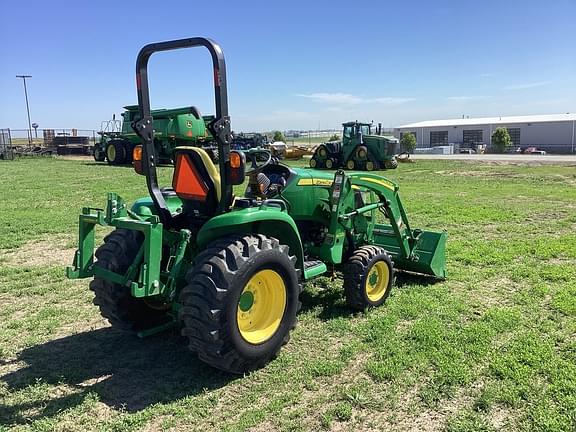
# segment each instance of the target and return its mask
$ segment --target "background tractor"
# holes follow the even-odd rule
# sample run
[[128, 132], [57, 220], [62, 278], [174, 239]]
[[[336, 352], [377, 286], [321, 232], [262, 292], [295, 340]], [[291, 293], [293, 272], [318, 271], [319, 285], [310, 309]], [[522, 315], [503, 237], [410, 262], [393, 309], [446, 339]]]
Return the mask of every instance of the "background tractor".
[[[94, 292], [94, 302], [113, 326], [145, 336], [177, 326], [188, 340], [189, 346], [205, 363], [229, 372], [242, 373], [263, 366], [277, 355], [295, 324], [302, 284], [330, 271], [342, 271], [346, 299], [351, 308], [360, 309], [382, 305], [390, 293], [396, 271], [414, 272], [440, 279], [445, 277], [445, 232], [431, 232], [411, 228], [398, 193], [398, 186], [390, 180], [368, 173], [347, 174], [339, 169], [335, 174], [309, 169], [294, 169], [277, 162], [267, 150], [254, 149], [244, 152], [230, 149], [231, 138], [227, 96], [225, 61], [222, 49], [213, 41], [202, 37], [146, 45], [139, 53], [137, 63], [139, 113], [133, 127], [143, 143], [134, 149], [134, 169], [145, 176], [149, 194], [129, 206], [117, 193], [109, 193], [106, 210], [84, 207], [79, 219], [79, 246], [72, 266], [67, 269], [68, 278], [93, 278], [89, 288]], [[214, 70], [215, 115], [207, 127], [217, 143], [220, 156], [217, 168], [204, 149], [191, 146], [177, 146], [171, 187], [161, 187], [158, 181], [154, 143], [153, 114], [150, 110], [147, 70], [148, 61], [152, 53], [201, 45], [210, 51]], [[114, 227], [94, 254], [96, 225]], [[248, 181], [244, 197], [233, 197], [233, 186], [242, 184]]]
[[231, 148], [235, 150], [248, 150], [254, 148], [265, 148], [268, 144], [268, 139], [267, 135], [258, 133], [233, 133], [232, 136]]
[[[191, 145], [203, 147], [210, 153], [213, 158], [217, 157], [216, 150], [213, 140], [206, 125], [215, 118], [211, 116], [201, 116], [198, 110], [194, 107], [152, 110], [154, 135], [154, 148], [156, 156], [161, 162], [172, 162], [174, 148], [181, 145]], [[100, 141], [95, 145], [93, 154], [96, 161], [106, 161], [112, 165], [122, 165], [132, 163], [132, 155], [134, 147], [140, 143], [140, 139], [131, 127], [131, 123], [138, 119], [138, 105], [124, 106], [126, 111], [122, 113], [123, 121], [113, 120], [103, 123]]]
[[399, 143], [398, 139], [392, 136], [371, 134], [372, 124], [356, 122], [343, 123], [343, 133], [341, 141], [332, 141], [321, 144], [316, 149], [310, 161], [310, 167], [318, 169], [331, 169], [344, 168], [350, 170], [363, 170], [370, 171], [382, 169], [393, 169], [399, 166], [394, 156], [398, 153]]

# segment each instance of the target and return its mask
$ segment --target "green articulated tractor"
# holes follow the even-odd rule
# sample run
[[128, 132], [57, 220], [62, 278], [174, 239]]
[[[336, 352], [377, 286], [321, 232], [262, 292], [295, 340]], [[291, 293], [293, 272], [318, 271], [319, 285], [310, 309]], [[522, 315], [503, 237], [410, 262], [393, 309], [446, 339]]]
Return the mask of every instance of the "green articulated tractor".
[[[217, 157], [214, 141], [208, 130], [207, 125], [215, 118], [211, 116], [201, 116], [197, 108], [192, 106], [172, 109], [159, 109], [150, 111], [154, 121], [153, 125], [154, 133], [154, 146], [156, 158], [162, 163], [172, 162], [174, 149], [179, 146], [186, 145], [200, 146], [206, 150], [213, 158]], [[119, 130], [103, 131], [99, 132], [101, 140], [94, 146], [93, 156], [96, 161], [106, 161], [111, 165], [124, 165], [132, 163], [134, 147], [140, 143], [140, 138], [132, 129], [131, 124], [138, 119], [139, 111], [138, 105], [124, 106], [125, 111], [121, 114], [123, 118]], [[118, 122], [113, 120], [114, 125]]]
[[399, 140], [392, 136], [371, 134], [372, 124], [356, 122], [343, 123], [343, 135], [341, 141], [329, 141], [318, 146], [310, 160], [310, 167], [317, 169], [333, 169], [342, 168], [350, 170], [363, 170], [370, 171], [384, 169], [395, 169], [399, 165], [395, 158], [398, 152]]
[[[442, 279], [446, 278], [445, 257], [446, 233], [412, 229], [394, 182], [375, 174], [318, 171], [308, 168], [294, 169], [275, 160], [266, 149], [252, 149], [244, 152], [230, 149], [231, 127], [228, 109], [225, 62], [222, 50], [215, 42], [203, 37], [148, 44], [140, 52], [137, 59], [137, 73], [139, 114], [132, 126], [142, 141], [134, 152], [134, 170], [145, 177], [149, 194], [129, 205], [116, 193], [108, 193], [106, 209], [84, 208], [79, 218], [79, 244], [72, 266], [67, 269], [68, 278], [91, 278], [90, 288], [94, 293], [94, 302], [113, 327], [133, 332], [143, 337], [177, 327], [187, 339], [190, 349], [211, 366], [233, 373], [242, 373], [262, 367], [276, 357], [295, 325], [303, 283], [325, 274], [343, 273], [343, 293], [351, 308], [361, 310], [382, 305], [390, 293], [397, 272], [402, 271]], [[220, 156], [217, 166], [201, 147], [177, 146], [171, 187], [161, 187], [158, 180], [154, 147], [153, 116], [150, 110], [147, 70], [148, 61], [152, 53], [196, 46], [206, 47], [210, 52], [214, 69], [215, 115], [207, 127], [217, 143]], [[96, 225], [114, 228], [94, 254]], [[233, 195], [233, 185], [247, 184], [244, 197]]]

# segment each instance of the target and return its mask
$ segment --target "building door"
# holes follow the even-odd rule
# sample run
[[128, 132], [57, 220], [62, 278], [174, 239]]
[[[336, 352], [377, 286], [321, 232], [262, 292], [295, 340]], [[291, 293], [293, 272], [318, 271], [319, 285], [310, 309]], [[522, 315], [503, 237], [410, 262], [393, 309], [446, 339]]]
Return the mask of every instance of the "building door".
[[521, 145], [520, 136], [520, 128], [507, 128], [507, 130], [510, 136], [512, 143], [513, 147], [518, 147]]
[[479, 144], [483, 143], [483, 130], [463, 130], [463, 148], [475, 148]]
[[434, 146], [447, 145], [448, 143], [448, 131], [431, 131], [430, 134], [430, 146]]

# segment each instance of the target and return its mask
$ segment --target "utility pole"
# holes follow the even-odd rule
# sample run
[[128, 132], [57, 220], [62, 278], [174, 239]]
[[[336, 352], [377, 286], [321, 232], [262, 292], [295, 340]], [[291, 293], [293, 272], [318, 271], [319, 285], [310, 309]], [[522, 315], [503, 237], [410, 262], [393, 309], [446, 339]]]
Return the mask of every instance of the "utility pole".
[[32, 144], [32, 129], [30, 117], [29, 105], [27, 93], [26, 78], [30, 78], [33, 76], [29, 75], [18, 75], [15, 77], [23, 79], [23, 83], [25, 92], [25, 96], [27, 112], [28, 122], [29, 126], [28, 133], [29, 144]]

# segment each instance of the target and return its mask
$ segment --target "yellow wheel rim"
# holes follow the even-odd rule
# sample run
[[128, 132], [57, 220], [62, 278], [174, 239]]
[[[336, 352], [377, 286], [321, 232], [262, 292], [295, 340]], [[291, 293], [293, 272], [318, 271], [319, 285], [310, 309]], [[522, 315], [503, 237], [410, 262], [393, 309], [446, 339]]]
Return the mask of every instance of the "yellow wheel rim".
[[316, 160], [314, 159], [310, 159], [310, 160], [309, 164], [311, 168], [315, 168], [317, 164]]
[[281, 276], [277, 272], [267, 269], [260, 271], [253, 275], [244, 288], [239, 298], [237, 309], [237, 322], [238, 328], [243, 339], [252, 344], [259, 344], [268, 340], [275, 334], [279, 327], [283, 317], [286, 306], [286, 289], [285, 284]]
[[374, 166], [373, 162], [369, 161], [366, 163], [366, 167], [367, 171], [372, 171], [374, 170]]
[[109, 145], [107, 149], [107, 157], [110, 162], [114, 161], [116, 157], [116, 153], [115, 146], [113, 145]]
[[355, 164], [353, 160], [349, 160], [347, 163], [347, 168], [351, 170], [353, 170], [355, 168]]
[[366, 156], [366, 151], [363, 149], [359, 149], [357, 153], [358, 157], [361, 158], [367, 157]]
[[320, 150], [319, 148], [318, 154], [322, 157], [323, 157], [327, 156], [327, 152], [326, 149], [322, 148]]
[[372, 267], [366, 279], [365, 286], [366, 295], [370, 301], [377, 302], [383, 298], [390, 279], [390, 272], [387, 263], [383, 261], [377, 261]]
[[325, 164], [326, 166], [326, 168], [331, 169], [333, 167], [333, 163], [331, 159], [327, 159]]

